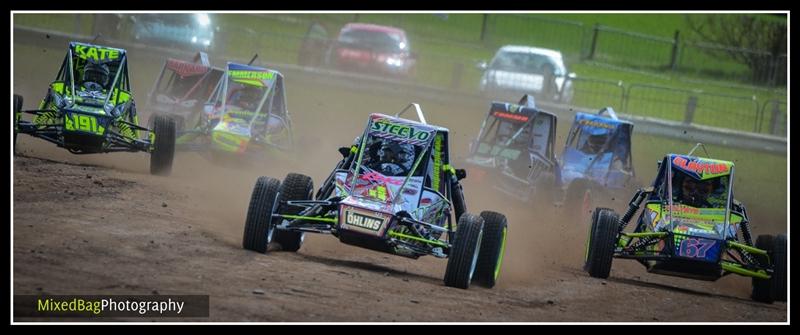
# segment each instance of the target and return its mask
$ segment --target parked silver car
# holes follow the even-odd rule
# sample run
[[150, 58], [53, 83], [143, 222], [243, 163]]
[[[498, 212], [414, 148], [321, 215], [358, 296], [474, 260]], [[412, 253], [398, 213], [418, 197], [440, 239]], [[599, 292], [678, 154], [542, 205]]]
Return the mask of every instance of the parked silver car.
[[567, 73], [561, 52], [554, 50], [527, 46], [507, 45], [500, 48], [488, 64], [484, 61], [477, 65], [484, 72], [479, 85], [481, 91], [494, 96], [501, 94], [517, 97], [521, 94], [532, 94], [540, 99], [570, 103], [574, 94], [571, 78], [575, 77], [574, 73]]

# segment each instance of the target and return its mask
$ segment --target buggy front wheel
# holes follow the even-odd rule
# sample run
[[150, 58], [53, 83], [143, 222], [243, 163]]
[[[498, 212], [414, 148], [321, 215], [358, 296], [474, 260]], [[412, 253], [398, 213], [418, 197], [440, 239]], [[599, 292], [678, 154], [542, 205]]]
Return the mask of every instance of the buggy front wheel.
[[154, 120], [154, 124], [152, 130], [155, 135], [154, 143], [150, 144], [154, 146], [150, 159], [150, 168], [151, 174], [166, 176], [171, 173], [174, 158], [176, 135], [176, 126], [175, 121], [162, 115], [157, 115]]
[[587, 248], [585, 268], [591, 277], [604, 279], [609, 277], [613, 256], [619, 230], [619, 217], [613, 210], [602, 208], [597, 208], [593, 216]]
[[262, 253], [266, 253], [269, 242], [272, 240], [274, 229], [272, 215], [277, 207], [277, 199], [281, 185], [280, 181], [276, 179], [267, 177], [259, 177], [256, 182], [253, 189], [247, 213], [243, 237], [243, 248]]
[[484, 223], [484, 219], [479, 216], [467, 213], [465, 213], [459, 218], [453, 246], [450, 251], [444, 278], [445, 286], [468, 289], [475, 271], [480, 250]]

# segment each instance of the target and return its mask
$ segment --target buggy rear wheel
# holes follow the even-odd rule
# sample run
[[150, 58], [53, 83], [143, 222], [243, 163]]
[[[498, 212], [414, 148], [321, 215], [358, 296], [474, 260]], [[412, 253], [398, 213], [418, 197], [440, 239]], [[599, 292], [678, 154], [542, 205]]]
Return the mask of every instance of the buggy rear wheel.
[[[313, 200], [313, 195], [314, 187], [312, 178], [305, 175], [293, 173], [289, 173], [284, 180], [280, 187], [280, 208], [279, 213], [283, 214], [296, 215], [302, 211], [303, 207], [290, 206], [284, 203], [290, 200]], [[300, 249], [304, 240], [304, 232], [280, 230], [279, 229], [274, 232], [274, 241], [281, 245], [281, 250], [295, 252]]]
[[475, 272], [475, 278], [479, 284], [488, 288], [494, 287], [498, 278], [504, 255], [508, 228], [507, 219], [503, 214], [490, 211], [485, 211], [480, 214], [484, 221], [484, 233], [481, 244]]
[[20, 115], [20, 111], [21, 111], [24, 99], [21, 95], [13, 94], [13, 118], [14, 132], [13, 145], [14, 155], [16, 152], [16, 142], [18, 131], [18, 126]]
[[787, 301], [787, 282], [788, 278], [787, 265], [787, 239], [786, 235], [780, 234], [775, 237], [775, 250], [773, 256], [773, 282], [775, 286], [775, 301]]
[[161, 115], [157, 115], [154, 120], [154, 124], [152, 130], [155, 134], [155, 142], [150, 144], [154, 146], [150, 159], [150, 168], [151, 174], [166, 176], [171, 173], [174, 158], [176, 134], [176, 126], [175, 121], [166, 117]]
[[591, 277], [604, 279], [609, 277], [612, 264], [614, 250], [617, 240], [617, 235], [619, 231], [619, 217], [613, 210], [602, 208], [597, 208], [594, 213], [587, 246], [585, 269]]
[[277, 198], [280, 187], [280, 183], [277, 179], [266, 177], [259, 177], [253, 189], [247, 213], [243, 238], [243, 248], [249, 250], [266, 253], [269, 242], [272, 240], [274, 229], [272, 215], [277, 206]]
[[444, 280], [446, 286], [467, 289], [469, 286], [476, 268], [478, 257], [480, 250], [484, 221], [482, 217], [467, 213], [465, 213], [459, 218], [454, 242], [449, 254]]
[[770, 279], [766, 279], [752, 278], [752, 293], [751, 297], [753, 300], [765, 303], [772, 303], [775, 301], [786, 301], [787, 261], [787, 244], [785, 235], [759, 235], [756, 241], [756, 248], [767, 250], [769, 261], [763, 256], [757, 258], [760, 263], [765, 265], [769, 263], [773, 270], [773, 272]]

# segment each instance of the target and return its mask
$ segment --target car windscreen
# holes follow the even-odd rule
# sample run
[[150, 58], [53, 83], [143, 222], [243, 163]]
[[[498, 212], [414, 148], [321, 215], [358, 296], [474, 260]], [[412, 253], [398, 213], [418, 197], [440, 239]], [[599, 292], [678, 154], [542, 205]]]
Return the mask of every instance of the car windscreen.
[[366, 30], [352, 29], [342, 31], [339, 37], [339, 42], [352, 47], [361, 47], [373, 49], [381, 51], [396, 52], [401, 52], [407, 49], [405, 43], [399, 35], [395, 34], [390, 34], [385, 32]]
[[698, 179], [696, 175], [689, 174], [673, 168], [672, 170], [671, 189], [672, 196], [669, 207], [670, 230], [690, 235], [720, 238], [735, 237], [735, 226], [726, 224], [726, 213], [728, 213], [731, 175], [724, 175], [716, 177]]
[[680, 204], [697, 208], [720, 209], [725, 209], [728, 204], [729, 175], [726, 175], [712, 178], [700, 179], [677, 169], [673, 169], [672, 174], [672, 198], [673, 204]]
[[226, 104], [224, 114], [228, 117], [236, 118], [245, 122], [250, 122], [254, 120], [260, 120], [266, 118], [265, 107], [265, 101], [270, 93], [269, 86], [260, 87], [241, 83], [234, 80], [230, 80], [228, 86]]
[[531, 117], [524, 115], [498, 111], [493, 111], [486, 119], [486, 126], [479, 141], [486, 143], [504, 145], [523, 147], [527, 146], [531, 139], [531, 129], [529, 121]]
[[605, 128], [606, 124], [595, 123], [604, 127], [600, 127], [590, 126], [586, 124], [580, 124], [575, 127], [568, 143], [567, 146], [578, 150], [588, 155], [592, 155], [601, 154], [609, 151], [613, 149], [610, 142], [612, 140], [613, 128]]
[[543, 73], [546, 66], [553, 67], [555, 76], [560, 76], [564, 75], [565, 69], [560, 59], [553, 59], [547, 56], [539, 54], [524, 52], [520, 52], [500, 51], [495, 57], [489, 67], [495, 70], [526, 73]]
[[208, 86], [208, 84], [204, 85], [198, 85], [205, 75], [206, 74], [198, 74], [182, 76], [168, 69], [155, 91], [159, 93], [158, 97], [166, 97], [170, 99], [170, 101], [193, 100], [203, 99], [201, 92], [207, 92], [208, 89], [204, 90], [199, 86]]
[[87, 87], [86, 84], [90, 82], [98, 84], [97, 88], [101, 88], [104, 91], [111, 89], [120, 80], [124, 80], [123, 75], [119, 73], [123, 68], [122, 63], [125, 57], [119, 50], [82, 44], [74, 44], [72, 52], [72, 76], [75, 80], [76, 89], [81, 90], [81, 87]]

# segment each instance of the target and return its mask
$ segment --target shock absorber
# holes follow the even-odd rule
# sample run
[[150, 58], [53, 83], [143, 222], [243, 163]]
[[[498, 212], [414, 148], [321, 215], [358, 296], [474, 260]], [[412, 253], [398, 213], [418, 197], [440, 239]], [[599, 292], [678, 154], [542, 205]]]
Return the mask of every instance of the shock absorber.
[[746, 212], [744, 208], [742, 208], [742, 213], [744, 218], [740, 224], [744, 241], [747, 245], [753, 245], [752, 236], [747, 218]]
[[136, 138], [136, 136], [129, 126], [129, 125], [124, 122], [118, 122], [117, 125], [121, 135], [124, 137], [132, 138]]
[[631, 245], [629, 248], [633, 250], [646, 246], [659, 239], [659, 238], [654, 237], [650, 236], [646, 236], [648, 237], [641, 238]]
[[638, 210], [642, 201], [648, 192], [646, 192], [640, 189], [634, 196], [629, 204], [629, 208], [625, 213], [620, 219], [619, 226], [619, 232], [622, 232], [626, 227], [634, 215]]

